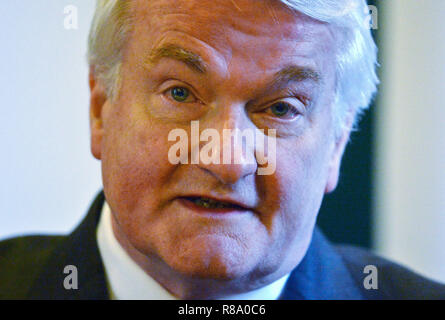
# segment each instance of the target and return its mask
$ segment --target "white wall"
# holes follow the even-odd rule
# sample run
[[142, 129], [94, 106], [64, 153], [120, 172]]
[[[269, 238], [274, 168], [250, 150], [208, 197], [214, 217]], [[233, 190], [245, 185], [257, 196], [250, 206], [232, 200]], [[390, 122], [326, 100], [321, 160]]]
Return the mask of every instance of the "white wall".
[[378, 252], [407, 265], [419, 272], [445, 283], [445, 75], [445, 1], [435, 0], [385, 0], [380, 3], [379, 8], [380, 22], [379, 31], [384, 47], [382, 59], [382, 68], [383, 72], [377, 129], [379, 135], [378, 144], [376, 199], [375, 236]]
[[[42, 0], [36, 1], [20, 0], [16, 1], [2, 1], [0, 13], [0, 152], [0, 238], [31, 232], [69, 232], [84, 216], [92, 198], [101, 187], [100, 164], [89, 153], [88, 95], [86, 55], [86, 40], [95, 0]], [[78, 8], [78, 30], [66, 30], [64, 26], [64, 7], [72, 4]]]

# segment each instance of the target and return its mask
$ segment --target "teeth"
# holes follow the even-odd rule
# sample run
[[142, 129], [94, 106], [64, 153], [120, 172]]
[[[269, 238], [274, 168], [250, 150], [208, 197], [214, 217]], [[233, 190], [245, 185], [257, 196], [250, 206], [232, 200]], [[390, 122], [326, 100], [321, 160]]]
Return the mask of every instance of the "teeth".
[[192, 200], [195, 204], [204, 208], [215, 209], [232, 208], [233, 206], [229, 204], [217, 201], [207, 198], [197, 198]]

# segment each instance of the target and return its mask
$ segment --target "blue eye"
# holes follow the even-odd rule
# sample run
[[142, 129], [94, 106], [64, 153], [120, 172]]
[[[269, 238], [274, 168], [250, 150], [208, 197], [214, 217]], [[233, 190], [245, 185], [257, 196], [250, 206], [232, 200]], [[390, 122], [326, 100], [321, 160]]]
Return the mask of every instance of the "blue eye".
[[283, 102], [279, 102], [274, 104], [269, 108], [271, 113], [275, 116], [280, 118], [289, 119], [295, 118], [298, 114], [298, 112], [295, 107], [287, 103]]
[[286, 115], [289, 112], [290, 108], [288, 104], [280, 102], [281, 103], [277, 103], [272, 106], [271, 107], [271, 111], [275, 116], [282, 117]]
[[170, 90], [171, 95], [173, 99], [179, 102], [185, 102], [190, 95], [190, 94], [189, 90], [183, 87], [175, 87]]

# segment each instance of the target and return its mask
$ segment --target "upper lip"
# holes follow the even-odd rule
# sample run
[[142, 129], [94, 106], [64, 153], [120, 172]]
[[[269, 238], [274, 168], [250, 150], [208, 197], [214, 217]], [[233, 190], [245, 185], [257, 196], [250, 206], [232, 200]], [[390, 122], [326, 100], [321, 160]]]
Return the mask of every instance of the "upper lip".
[[178, 198], [186, 198], [184, 199], [191, 198], [206, 198], [210, 199], [214, 201], [222, 202], [233, 205], [233, 206], [237, 206], [245, 210], [253, 210], [253, 207], [248, 204], [247, 205], [247, 201], [238, 200], [238, 199], [230, 197], [216, 197], [211, 195], [199, 194], [188, 194], [186, 195], [181, 196]]

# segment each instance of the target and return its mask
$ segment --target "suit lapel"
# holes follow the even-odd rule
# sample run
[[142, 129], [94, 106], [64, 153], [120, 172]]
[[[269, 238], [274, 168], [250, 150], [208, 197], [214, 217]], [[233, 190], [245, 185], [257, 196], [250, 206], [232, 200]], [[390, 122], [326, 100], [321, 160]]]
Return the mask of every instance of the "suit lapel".
[[[81, 223], [54, 251], [50, 257], [43, 270], [34, 283], [29, 293], [29, 299], [107, 299], [109, 298], [106, 286], [105, 274], [96, 240], [96, 230], [104, 201], [104, 195], [102, 191], [96, 198], [91, 207], [86, 217]], [[76, 267], [78, 272], [78, 289], [64, 289], [64, 279], [69, 275], [63, 273], [64, 269], [68, 265], [72, 265]]]
[[292, 273], [287, 282], [280, 299], [287, 300], [293, 299], [308, 300], [330, 300], [345, 299], [360, 300], [364, 298], [360, 289], [353, 280], [348, 270], [341, 257], [318, 229], [319, 228], [315, 228], [312, 240], [308, 250], [302, 261]]

